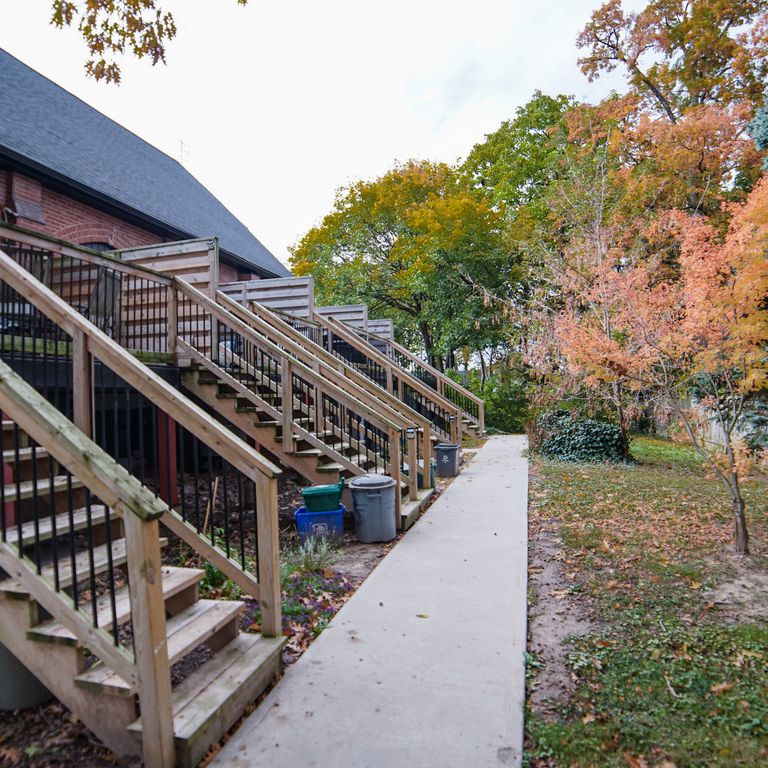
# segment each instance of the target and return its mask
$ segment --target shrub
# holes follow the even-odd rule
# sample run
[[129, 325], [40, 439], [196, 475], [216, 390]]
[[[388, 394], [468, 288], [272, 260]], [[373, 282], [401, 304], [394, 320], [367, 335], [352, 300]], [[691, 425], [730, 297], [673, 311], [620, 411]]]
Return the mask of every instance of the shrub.
[[592, 419], [574, 420], [568, 411], [554, 411], [542, 414], [537, 421], [537, 445], [542, 454], [550, 458], [568, 461], [592, 462], [613, 461], [624, 461], [621, 432], [617, 426], [609, 423]]
[[482, 387], [478, 370], [473, 370], [463, 377], [456, 372], [448, 369], [447, 374], [484, 400], [485, 406], [485, 428], [490, 434], [499, 433], [522, 433], [529, 417], [528, 404], [528, 382], [521, 368], [511, 368], [502, 370], [490, 376]]
[[281, 562], [281, 569], [284, 576], [295, 573], [305, 574], [323, 571], [330, 568], [338, 557], [337, 546], [334, 541], [324, 538], [309, 537], [297, 547], [284, 550]]

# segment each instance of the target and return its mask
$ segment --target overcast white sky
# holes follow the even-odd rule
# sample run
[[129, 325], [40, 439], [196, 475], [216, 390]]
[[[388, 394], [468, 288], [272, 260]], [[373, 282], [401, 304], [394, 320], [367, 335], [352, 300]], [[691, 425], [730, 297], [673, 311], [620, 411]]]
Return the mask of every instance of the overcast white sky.
[[[148, 62], [125, 59], [120, 87], [94, 83], [84, 75], [85, 48], [75, 31], [50, 28], [51, 0], [0, 0], [0, 46], [165, 152], [179, 160], [252, 230], [277, 257], [286, 262], [289, 248], [330, 210], [337, 188], [359, 178], [376, 178], [398, 161], [420, 158], [454, 162], [525, 103], [536, 88], [550, 94], [569, 93], [593, 102], [623, 83], [617, 75], [591, 84], [577, 71], [575, 37], [601, 0], [392, 0], [383, 3], [360, 0], [251, 0], [244, 9], [233, 0], [157, 0], [174, 12], [179, 32], [167, 51], [168, 65], [152, 68]], [[624, 6], [634, 10], [645, 4], [642, 0], [625, 0]]]

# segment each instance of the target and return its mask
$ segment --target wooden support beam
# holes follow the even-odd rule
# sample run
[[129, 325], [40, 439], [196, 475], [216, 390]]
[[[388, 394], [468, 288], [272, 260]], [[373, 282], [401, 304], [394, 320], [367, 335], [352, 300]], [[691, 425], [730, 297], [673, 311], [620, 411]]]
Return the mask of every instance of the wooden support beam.
[[431, 434], [431, 430], [428, 428], [421, 431], [422, 443], [422, 458], [424, 465], [424, 476], [425, 480], [424, 487], [434, 487], [430, 482], [431, 472], [432, 449]]
[[127, 509], [124, 515], [134, 648], [138, 675], [138, 690], [143, 724], [142, 737], [144, 764], [148, 768], [173, 768], [175, 761], [172, 698], [161, 565], [158, 524], [156, 520], [148, 522], [140, 520]]
[[395, 524], [398, 531], [402, 526], [402, 496], [401, 481], [402, 483], [401, 468], [400, 431], [391, 428], [389, 431], [390, 455], [390, 475], [395, 482]]
[[418, 498], [418, 472], [419, 468], [416, 435], [416, 430], [412, 428], [406, 429], [406, 439], [408, 466], [409, 472], [408, 477], [409, 499], [413, 501]]
[[75, 329], [72, 335], [73, 347], [73, 419], [74, 423], [82, 433], [89, 437], [93, 437], [93, 403], [92, 360], [87, 348], [87, 337], [81, 329]]
[[284, 355], [280, 360], [281, 386], [282, 435], [283, 439], [283, 450], [289, 454], [293, 454], [295, 447], [293, 428], [293, 368], [291, 360]]
[[276, 637], [282, 633], [281, 594], [279, 555], [277, 485], [277, 479], [261, 478], [256, 484], [257, 506], [257, 522], [260, 596], [259, 601], [262, 613], [262, 634], [267, 637]]
[[178, 315], [178, 300], [175, 285], [169, 285], [167, 291], [167, 352], [175, 357], [177, 353]]

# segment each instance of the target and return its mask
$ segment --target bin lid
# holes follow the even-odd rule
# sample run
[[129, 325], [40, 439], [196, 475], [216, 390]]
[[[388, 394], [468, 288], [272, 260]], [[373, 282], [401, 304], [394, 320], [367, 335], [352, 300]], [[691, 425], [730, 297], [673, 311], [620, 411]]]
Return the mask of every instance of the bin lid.
[[456, 450], [460, 448], [460, 444], [439, 444], [435, 446], [435, 450], [440, 451]]
[[357, 489], [364, 489], [369, 490], [387, 488], [395, 485], [395, 480], [389, 476], [374, 474], [365, 474], [354, 478], [349, 483], [350, 488]]
[[306, 497], [311, 496], [325, 495], [333, 493], [341, 493], [345, 486], [345, 481], [343, 477], [340, 482], [336, 484], [330, 484], [313, 486], [309, 486], [301, 489], [302, 496]]

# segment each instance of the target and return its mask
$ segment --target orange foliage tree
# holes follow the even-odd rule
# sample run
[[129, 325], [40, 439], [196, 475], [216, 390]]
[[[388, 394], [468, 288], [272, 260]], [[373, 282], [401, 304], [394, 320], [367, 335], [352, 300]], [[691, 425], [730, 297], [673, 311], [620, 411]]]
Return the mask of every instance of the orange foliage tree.
[[[611, 331], [606, 334], [603, 318], [562, 312], [557, 322], [558, 342], [573, 371], [584, 374], [589, 384], [599, 386], [616, 381], [646, 393], [675, 413], [695, 449], [728, 490], [733, 509], [735, 549], [738, 553], [748, 554], [748, 536], [740, 482], [749, 469], [748, 453], [736, 433], [748, 396], [766, 385], [768, 366], [768, 179], [759, 183], [743, 205], [733, 206], [731, 222], [724, 236], [702, 217], [673, 212], [648, 235], [657, 242], [668, 241], [672, 234], [679, 253], [674, 273], [661, 255], [632, 263], [605, 262], [592, 290], [594, 303], [609, 304]], [[722, 449], [706, 442], [696, 421], [712, 419], [720, 426], [724, 442]]]

